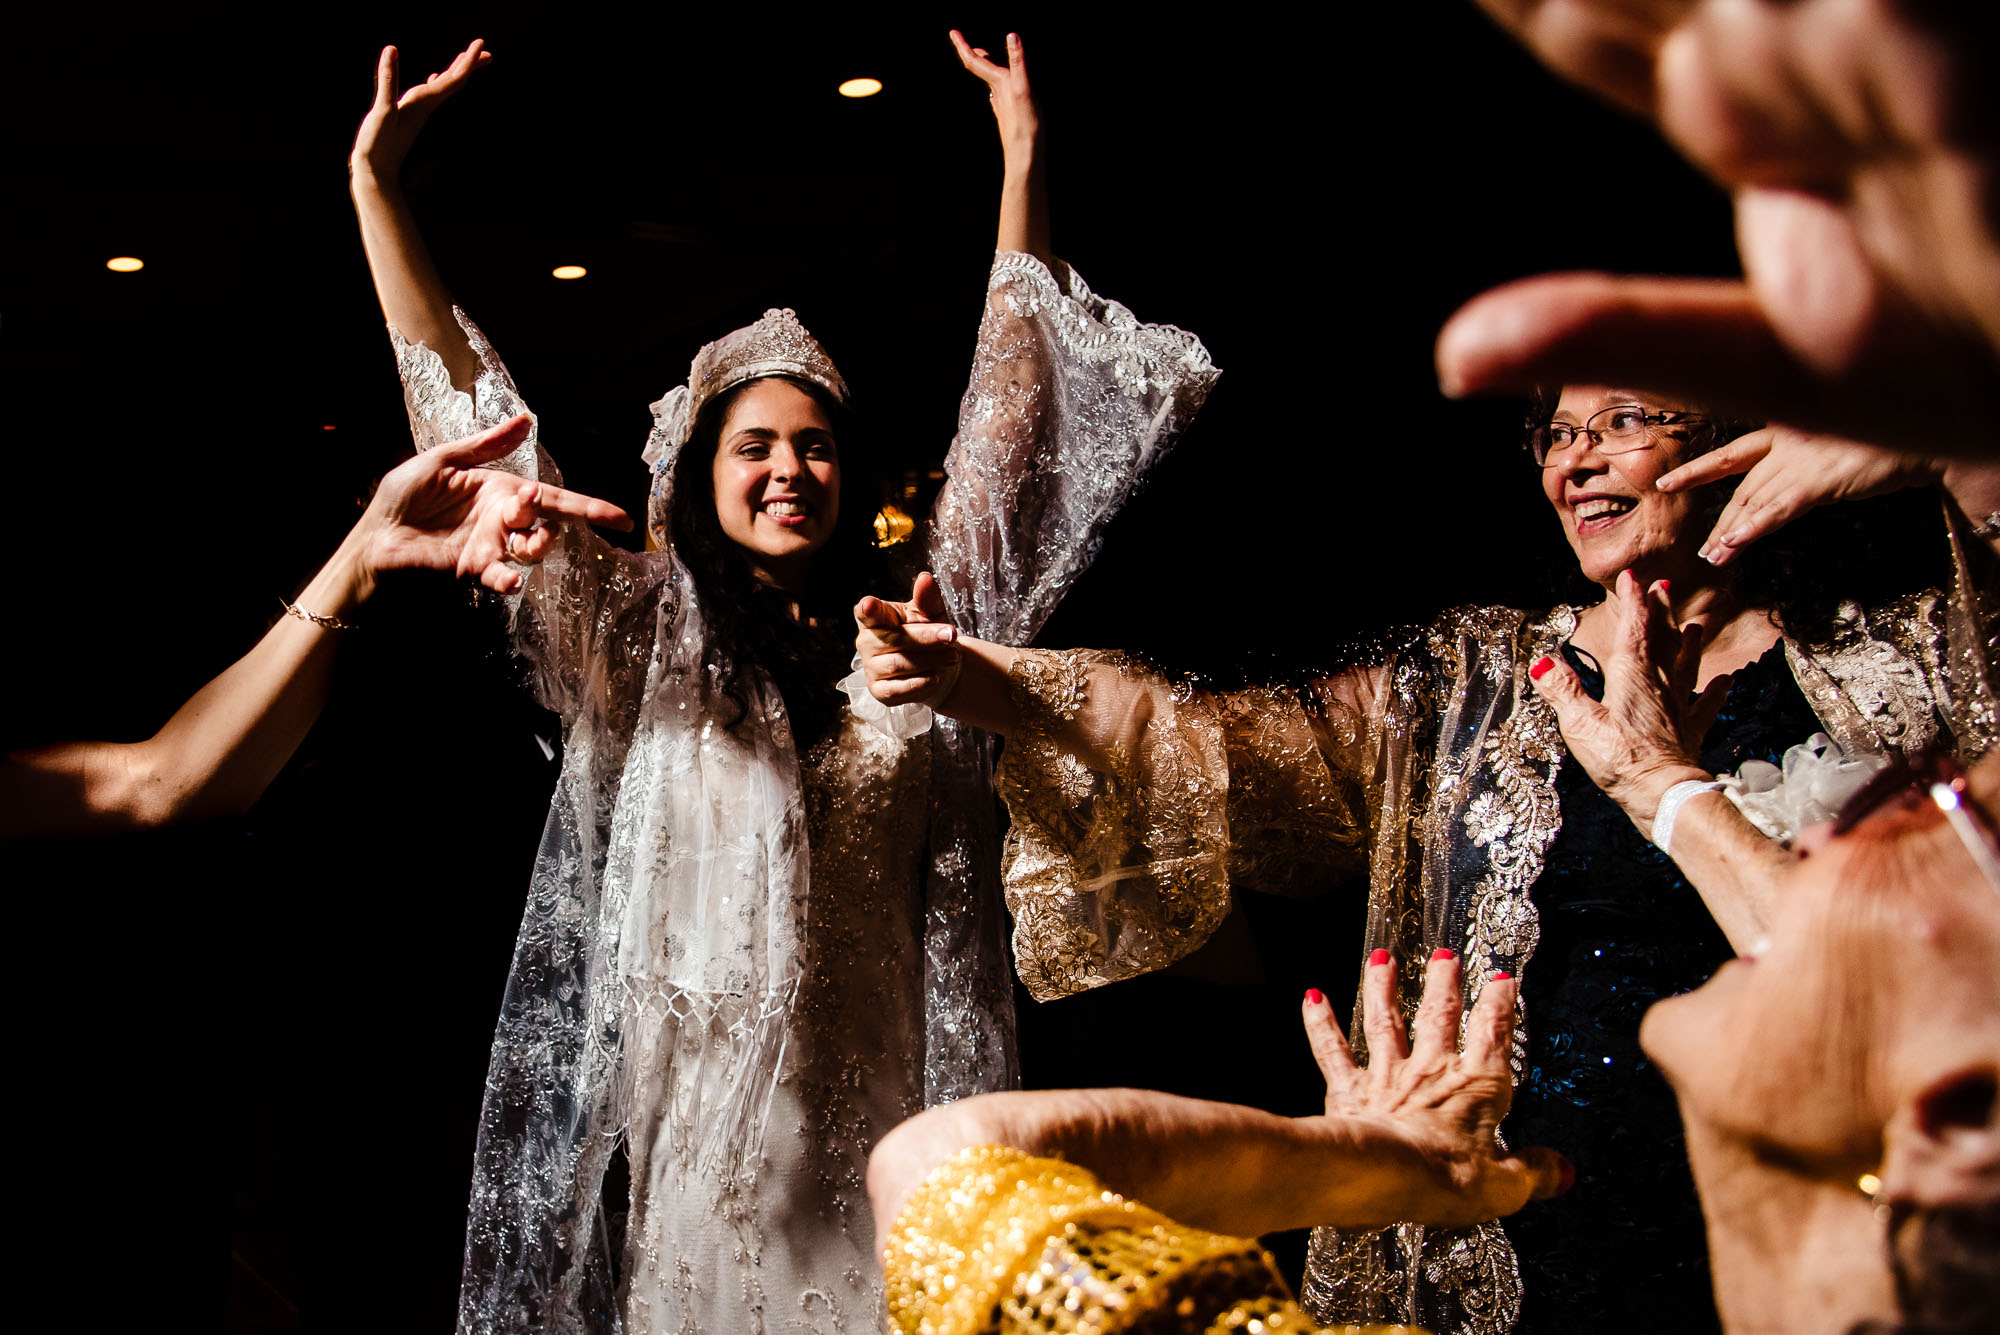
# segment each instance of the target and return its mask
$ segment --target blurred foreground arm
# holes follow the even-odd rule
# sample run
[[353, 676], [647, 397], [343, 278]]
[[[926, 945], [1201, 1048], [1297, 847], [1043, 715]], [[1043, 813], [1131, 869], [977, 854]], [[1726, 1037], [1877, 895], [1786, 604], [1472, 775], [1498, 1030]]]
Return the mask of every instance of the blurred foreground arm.
[[1666, 0], [1638, 7], [1620, 0], [1480, 0], [1555, 71], [1657, 122], [1669, 140], [1733, 194], [1743, 282], [1557, 274], [1519, 281], [1476, 298], [1447, 322], [1436, 347], [1441, 384], [1452, 394], [1520, 388], [1534, 383], [1633, 383], [1770, 420], [1918, 452], [1989, 456], [2000, 450], [1990, 394], [2000, 375], [2000, 116], [1990, 92], [1995, 44], [1985, 7], [1876, 0]]

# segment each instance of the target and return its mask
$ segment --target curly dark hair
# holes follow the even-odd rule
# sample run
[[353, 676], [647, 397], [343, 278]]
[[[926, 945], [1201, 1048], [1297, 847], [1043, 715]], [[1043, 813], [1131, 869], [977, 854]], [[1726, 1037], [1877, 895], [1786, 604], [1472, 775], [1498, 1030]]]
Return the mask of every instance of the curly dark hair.
[[[1749, 606], [1770, 609], [1785, 634], [1806, 645], [1824, 645], [1833, 638], [1838, 610], [1844, 600], [1875, 607], [1916, 591], [1944, 585], [1949, 579], [1949, 556], [1936, 499], [1928, 491], [1912, 491], [1816, 509], [1742, 550], [1730, 565], [1739, 592]], [[1686, 428], [1692, 454], [1702, 454], [1763, 426], [1763, 422], [1691, 408], [1704, 416]], [[1713, 521], [1741, 482], [1739, 477], [1705, 487], [1703, 514]], [[1527, 423], [1546, 422], [1556, 407], [1561, 387], [1542, 387], [1529, 400]], [[1558, 594], [1558, 601], [1578, 601], [1583, 577], [1573, 570]]]
[[886, 567], [874, 545], [862, 433], [855, 429], [853, 414], [818, 385], [790, 376], [775, 376], [812, 397], [825, 414], [838, 444], [843, 499], [829, 540], [814, 557], [808, 589], [795, 616], [792, 596], [759, 580], [743, 550], [723, 533], [715, 504], [712, 465], [729, 410], [752, 380], [718, 395], [703, 406], [674, 464], [667, 536], [690, 575], [710, 632], [711, 667], [736, 712], [725, 724], [734, 730], [749, 713], [748, 673], [763, 671], [778, 688], [790, 716], [795, 747], [802, 753], [838, 718], [840, 697], [834, 683], [845, 673], [852, 654], [851, 606], [863, 593], [886, 587]]

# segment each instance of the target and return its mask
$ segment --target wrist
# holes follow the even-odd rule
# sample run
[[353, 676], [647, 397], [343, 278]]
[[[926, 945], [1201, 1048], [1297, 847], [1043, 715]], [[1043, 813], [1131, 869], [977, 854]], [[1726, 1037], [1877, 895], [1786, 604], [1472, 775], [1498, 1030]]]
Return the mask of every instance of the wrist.
[[349, 158], [350, 191], [353, 195], [386, 198], [394, 197], [399, 192], [399, 173], [394, 170], [380, 171], [364, 157], [357, 155]]
[[1675, 785], [1690, 781], [1711, 782], [1714, 776], [1693, 763], [1686, 761], [1666, 763], [1644, 772], [1635, 780], [1621, 787], [1619, 798], [1620, 806], [1639, 829], [1650, 836], [1662, 799]]
[[357, 610], [373, 596], [378, 582], [378, 572], [371, 556], [371, 535], [363, 532], [363, 526], [358, 526], [343, 541], [299, 597], [300, 604], [325, 615], [342, 616]]

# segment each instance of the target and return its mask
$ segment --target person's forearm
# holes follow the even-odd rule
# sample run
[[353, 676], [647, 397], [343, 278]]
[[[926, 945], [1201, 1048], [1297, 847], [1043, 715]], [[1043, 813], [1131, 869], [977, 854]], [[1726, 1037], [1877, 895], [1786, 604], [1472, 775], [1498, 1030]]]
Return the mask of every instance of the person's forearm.
[[408, 341], [423, 343], [441, 356], [456, 386], [469, 391], [480, 369], [478, 360], [453, 314], [453, 301], [432, 260], [397, 181], [379, 179], [364, 164], [351, 167], [351, 187], [366, 255], [385, 317]]
[[[1675, 814], [1670, 839], [1670, 856], [1700, 897], [1737, 953], [1753, 954], [1768, 933], [1777, 882], [1796, 859], [1784, 846], [1761, 833], [1721, 791], [1688, 797]], [[1659, 794], [1653, 795], [1651, 807], [1643, 812], [1628, 811], [1642, 832], [1650, 838]], [[1692, 769], [1684, 775], [1668, 775], [1666, 779], [1707, 779], [1707, 774]]]
[[[284, 614], [251, 651], [191, 697], [155, 736], [140, 743], [69, 742], [7, 757], [0, 769], [0, 839], [46, 838], [123, 831], [237, 815], [250, 807], [284, 766], [315, 721], [327, 697], [337, 637], [346, 634]], [[359, 537], [353, 533], [297, 599], [298, 608], [346, 621], [372, 591]]]
[[1010, 673], [1019, 650], [963, 635], [955, 640], [960, 650], [958, 678], [945, 698], [931, 706], [934, 710], [951, 718], [1005, 738], [1014, 735], [1020, 728], [1020, 716], [1012, 695]]
[[880, 1145], [870, 1167], [870, 1189], [878, 1210], [877, 1229], [885, 1234], [903, 1204], [932, 1168], [968, 1145], [995, 1144], [1066, 1160], [1092, 1172], [1106, 1186], [1189, 1225], [1240, 1237], [1323, 1224], [1362, 1228], [1397, 1222], [1427, 1185], [1426, 1172], [1405, 1144], [1362, 1119], [1286, 1118], [1251, 1108], [1134, 1089], [991, 1093], [932, 1110], [895, 1129]]
[[997, 243], [997, 250], [1028, 253], [1047, 264], [1054, 264], [1045, 174], [1037, 135], [1026, 142], [1006, 148]]

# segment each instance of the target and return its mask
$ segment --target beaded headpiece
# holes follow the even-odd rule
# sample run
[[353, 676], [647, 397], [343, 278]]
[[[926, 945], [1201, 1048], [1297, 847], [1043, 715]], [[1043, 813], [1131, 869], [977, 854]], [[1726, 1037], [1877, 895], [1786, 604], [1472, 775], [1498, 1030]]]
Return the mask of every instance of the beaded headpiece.
[[656, 535], [664, 536], [673, 464], [703, 406], [719, 395], [750, 380], [776, 375], [793, 376], [824, 389], [839, 404], [846, 405], [849, 395], [847, 385], [827, 353], [790, 308], [771, 309], [753, 324], [738, 329], [702, 347], [693, 360], [687, 385], [676, 387], [651, 406], [655, 424], [642, 456], [654, 474], [648, 521]]

